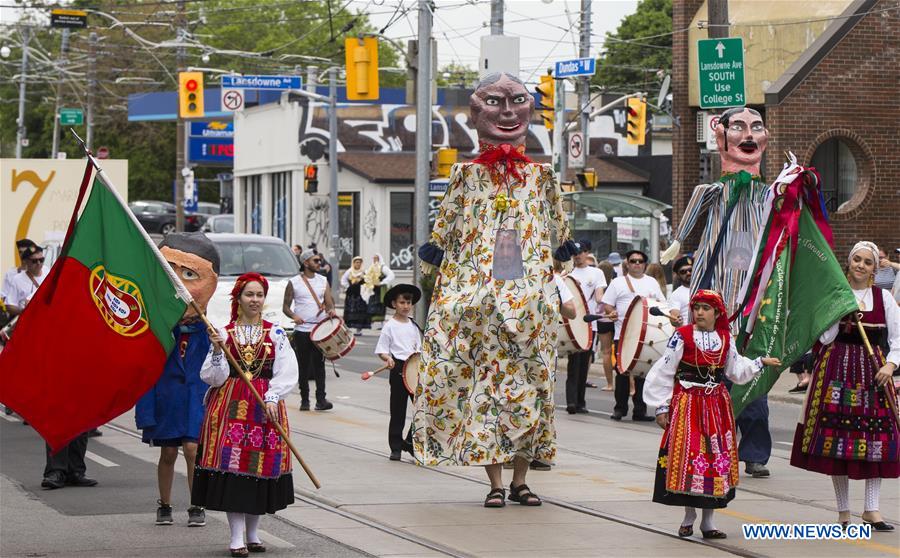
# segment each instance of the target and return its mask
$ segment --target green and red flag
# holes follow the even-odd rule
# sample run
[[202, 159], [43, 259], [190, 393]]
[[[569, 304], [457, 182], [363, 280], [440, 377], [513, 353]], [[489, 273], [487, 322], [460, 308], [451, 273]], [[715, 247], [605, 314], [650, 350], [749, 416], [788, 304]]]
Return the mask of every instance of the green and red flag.
[[806, 177], [798, 174], [774, 202], [775, 208], [762, 235], [756, 261], [757, 284], [751, 289], [738, 342], [743, 354], [750, 358], [769, 356], [780, 358], [782, 367], [768, 367], [750, 383], [732, 386], [731, 393], [735, 417], [750, 403], [768, 392], [786, 367], [797, 360], [816, 343], [821, 334], [842, 317], [857, 310], [857, 302], [830, 245], [830, 234], [825, 213], [819, 213], [816, 204], [818, 191], [815, 184], [809, 184], [809, 180], [818, 181], [811, 171]]
[[20, 317], [9, 343], [0, 354], [0, 401], [25, 418], [55, 451], [80, 434], [103, 424], [128, 410], [157, 380], [175, 343], [172, 331], [192, 299], [117, 193], [105, 181], [103, 172], [98, 173], [80, 218], [76, 217], [94, 169], [89, 160], [62, 253]]

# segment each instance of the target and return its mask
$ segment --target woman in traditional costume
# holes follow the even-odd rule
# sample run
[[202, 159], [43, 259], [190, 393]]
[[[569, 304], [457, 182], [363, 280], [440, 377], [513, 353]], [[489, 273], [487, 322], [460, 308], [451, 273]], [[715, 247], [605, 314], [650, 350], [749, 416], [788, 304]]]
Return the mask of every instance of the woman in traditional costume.
[[371, 320], [367, 310], [367, 301], [361, 296], [361, 291], [365, 278], [366, 272], [362, 269], [363, 257], [357, 256], [352, 259], [351, 266], [343, 275], [341, 279], [341, 287], [345, 290], [344, 309], [344, 321], [348, 327], [356, 329], [356, 335], [361, 335], [362, 329], [367, 329], [371, 327]]
[[700, 290], [691, 299], [692, 323], [678, 328], [669, 340], [665, 353], [653, 366], [646, 377], [643, 394], [646, 405], [657, 406], [656, 421], [664, 430], [657, 462], [653, 501], [661, 504], [685, 507], [685, 514], [678, 532], [679, 537], [691, 537], [697, 508], [702, 508], [701, 531], [704, 539], [725, 539], [727, 535], [715, 527], [713, 521], [714, 510], [725, 507], [734, 498], [739, 474], [735, 423], [730, 396], [723, 381], [726, 377], [734, 383], [743, 384], [751, 380], [766, 366], [780, 366], [779, 359], [767, 357], [750, 360], [738, 354], [730, 333], [725, 306], [721, 295], [714, 291]]
[[[900, 364], [900, 311], [890, 292], [872, 285], [879, 262], [879, 251], [875, 244], [866, 241], [855, 244], [849, 255], [848, 281], [859, 304], [860, 312], [846, 316], [825, 331], [814, 350], [814, 366], [801, 421], [796, 428], [791, 458], [791, 465], [831, 476], [835, 491], [840, 523], [845, 526], [849, 523], [849, 479], [865, 479], [865, 508], [862, 519], [877, 531], [890, 531], [895, 528], [884, 521], [879, 511], [881, 478], [900, 478], [900, 445], [896, 396], [891, 382], [893, 373]], [[874, 354], [869, 356], [860, 327], [861, 323]], [[883, 347], [889, 347], [886, 356]]]
[[380, 254], [373, 254], [373, 261], [366, 270], [364, 276], [364, 281], [361, 291], [362, 298], [367, 301], [367, 311], [371, 322], [383, 322], [386, 314], [386, 308], [383, 302], [384, 295], [395, 278], [395, 274], [384, 262]]
[[[284, 400], [298, 381], [298, 365], [284, 330], [280, 326], [260, 319], [268, 287], [267, 279], [256, 273], [246, 273], [238, 278], [232, 291], [231, 321], [225, 328], [209, 332], [213, 344], [200, 373], [201, 378], [213, 387], [208, 391], [206, 411], [202, 428], [192, 492], [192, 504], [214, 510], [225, 511], [231, 531], [230, 553], [234, 557], [248, 556], [249, 552], [266, 552], [257, 532], [260, 516], [283, 509], [294, 502], [290, 449], [272, 424], [277, 421], [287, 432], [289, 428]], [[240, 376], [242, 372], [252, 376], [252, 384], [265, 401], [265, 406], [260, 405]], [[221, 347], [222, 343], [244, 370], [240, 371], [230, 366]]]

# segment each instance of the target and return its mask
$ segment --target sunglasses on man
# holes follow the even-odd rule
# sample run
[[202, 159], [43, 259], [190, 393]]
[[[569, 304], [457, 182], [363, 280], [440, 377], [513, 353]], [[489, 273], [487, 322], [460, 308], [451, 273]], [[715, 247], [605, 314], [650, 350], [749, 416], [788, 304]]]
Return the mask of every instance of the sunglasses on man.
[[686, 268], [682, 268], [676, 272], [678, 273], [676, 274], [683, 275], [684, 275], [692, 272], [692, 268], [688, 267]]
[[645, 262], [645, 260], [641, 259], [630, 259], [627, 261], [631, 264], [644, 264]]
[[40, 257], [42, 258], [30, 258], [27, 260], [31, 263], [44, 263], [45, 259], [46, 258]]

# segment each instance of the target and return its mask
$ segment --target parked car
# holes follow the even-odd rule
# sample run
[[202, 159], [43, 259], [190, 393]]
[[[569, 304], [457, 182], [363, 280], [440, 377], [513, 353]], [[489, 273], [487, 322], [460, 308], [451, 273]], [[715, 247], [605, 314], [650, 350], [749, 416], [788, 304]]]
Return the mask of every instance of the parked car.
[[[129, 203], [129, 207], [145, 230], [149, 233], [157, 233], [165, 235], [175, 231], [176, 227], [176, 206], [168, 202], [152, 200], [139, 200]], [[190, 232], [199, 230], [206, 221], [206, 217], [195, 213], [185, 214], [184, 230]]]
[[221, 214], [219, 215], [211, 215], [206, 221], [201, 229], [203, 232], [212, 233], [229, 233], [234, 232], [234, 214]]
[[197, 213], [208, 215], [219, 215], [222, 213], [220, 204], [208, 202], [198, 202], [198, 206]]
[[237, 277], [247, 272], [254, 271], [266, 277], [269, 282], [269, 289], [261, 317], [268, 321], [282, 325], [288, 332], [292, 332], [294, 325], [282, 312], [284, 293], [290, 279], [300, 273], [299, 265], [289, 246], [281, 238], [252, 234], [216, 233], [206, 233], [215, 245], [220, 255], [220, 269], [217, 289], [208, 306], [207, 314], [212, 324], [219, 328], [224, 326], [230, 321], [230, 293]]

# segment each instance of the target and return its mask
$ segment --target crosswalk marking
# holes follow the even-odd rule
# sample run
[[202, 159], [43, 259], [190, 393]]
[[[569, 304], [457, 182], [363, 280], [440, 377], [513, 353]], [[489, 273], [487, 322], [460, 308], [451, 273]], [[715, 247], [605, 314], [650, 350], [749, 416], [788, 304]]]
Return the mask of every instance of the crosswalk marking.
[[86, 451], [85, 457], [105, 467], [115, 467], [119, 466], [118, 464], [113, 462], [90, 451]]

